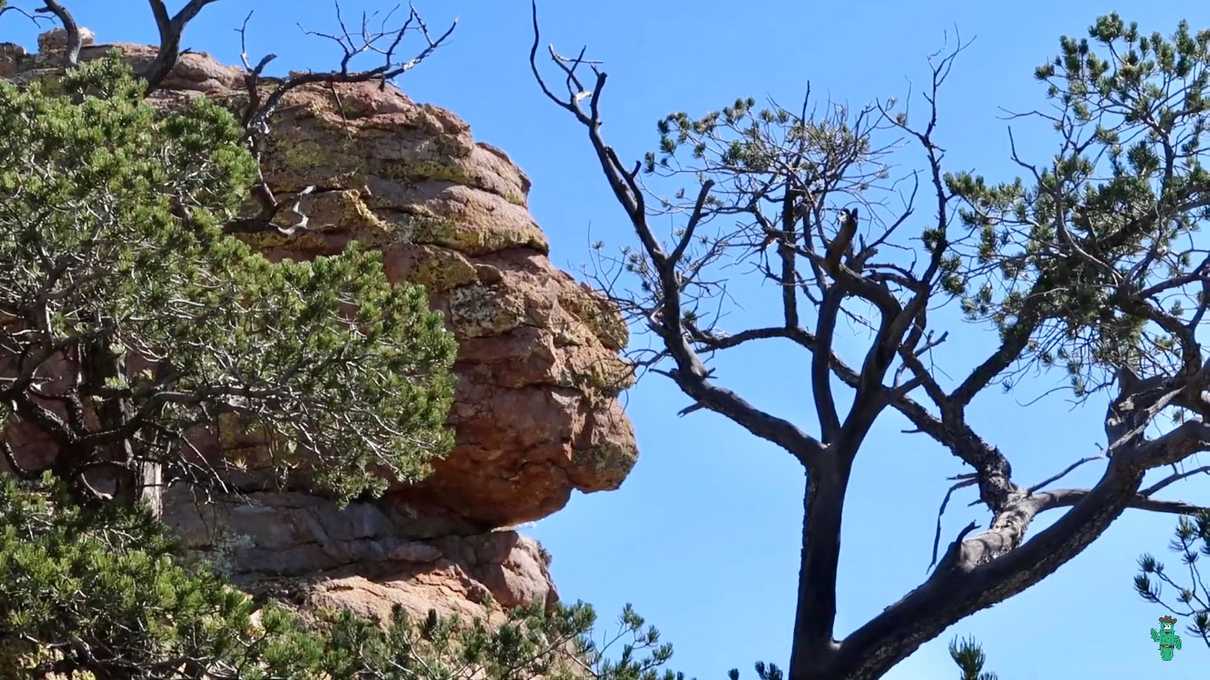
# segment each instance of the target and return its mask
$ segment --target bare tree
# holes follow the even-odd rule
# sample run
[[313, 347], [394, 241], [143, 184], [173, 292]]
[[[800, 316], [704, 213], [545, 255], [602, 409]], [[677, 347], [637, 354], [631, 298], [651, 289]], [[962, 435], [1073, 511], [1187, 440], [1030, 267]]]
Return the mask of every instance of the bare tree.
[[[441, 34], [431, 33], [421, 14], [411, 5], [401, 26], [388, 28], [388, 24], [399, 9], [398, 5], [382, 15], [361, 13], [359, 25], [351, 29], [345, 18], [340, 2], [335, 2], [338, 31], [331, 33], [304, 30], [305, 34], [326, 39], [336, 44], [342, 53], [338, 70], [294, 74], [282, 81], [266, 83], [263, 75], [266, 67], [277, 57], [273, 54], [265, 55], [254, 65], [250, 62], [247, 45], [247, 29], [254, 12], [249, 12], [240, 28], [241, 56], [246, 73], [245, 80], [249, 100], [242, 114], [249, 147], [259, 162], [262, 158], [266, 140], [271, 132], [271, 119], [286, 95], [297, 88], [314, 84], [378, 82], [381, 87], [418, 66], [446, 42], [457, 26], [456, 18]], [[286, 201], [275, 196], [262, 174], [253, 193], [262, 210], [256, 215], [227, 224], [228, 234], [274, 230], [288, 235], [307, 227], [307, 217], [300, 212], [298, 199], [314, 191], [315, 187], [306, 187]], [[422, 37], [423, 45], [412, 57], [400, 58], [405, 38], [413, 32]], [[360, 55], [372, 55], [380, 59], [379, 65], [365, 70], [351, 70], [352, 61]], [[274, 220], [285, 209], [297, 216], [293, 227], [279, 227]]]
[[[1012, 153], [1026, 177], [999, 185], [967, 173], [946, 174], [938, 138], [937, 97], [963, 44], [933, 56], [921, 122], [888, 99], [854, 112], [837, 106], [787, 108], [746, 99], [696, 118], [679, 112], [660, 121], [660, 151], [628, 164], [603, 137], [602, 106], [607, 76], [598, 62], [548, 49], [550, 79], [539, 65], [539, 25], [535, 6], [530, 64], [542, 93], [583, 127], [608, 185], [639, 240], [618, 259], [598, 254], [598, 283], [655, 345], [636, 354], [638, 367], [671, 379], [692, 402], [681, 414], [708, 409], [782, 449], [804, 466], [805, 478], [801, 562], [789, 676], [793, 680], [876, 679], [951, 624], [1035, 585], [1088, 546], [1127, 508], [1184, 514], [1197, 506], [1153, 498], [1155, 492], [1189, 475], [1177, 466], [1196, 452], [1210, 449], [1210, 372], [1197, 333], [1210, 301], [1210, 253], [1193, 233], [1210, 218], [1210, 174], [1205, 170], [1210, 32], [1144, 36], [1115, 15], [1099, 18], [1088, 40], [1062, 39], [1059, 58], [1037, 70], [1054, 106], [1029, 114], [1053, 124], [1059, 143], [1054, 158], [1034, 166]], [[970, 523], [949, 544], [923, 583], [840, 640], [834, 632], [841, 523], [850, 474], [868, 432], [891, 408], [969, 467], [949, 492], [973, 486], [991, 517], [987, 530]], [[974, 431], [966, 416], [978, 396], [997, 383], [1010, 389], [1024, 372], [1065, 364], [1077, 404], [1099, 390], [1113, 390], [1104, 420], [1105, 446], [1039, 484], [1016, 481], [1008, 453]], [[710, 364], [714, 356], [775, 341], [792, 343], [808, 355], [803, 370], [811, 384], [816, 426], [762, 410], [725, 386]], [[929, 323], [930, 313], [945, 305], [959, 306], [969, 319], [995, 325], [1001, 339], [984, 360], [962, 373], [946, 373], [934, 352], [949, 336]], [[746, 309], [775, 310], [768, 324], [723, 330], [735, 277], [756, 278], [773, 298], [766, 304], [747, 299]], [[1052, 486], [1073, 469], [1094, 462], [1104, 466], [1099, 482], [1087, 489]], [[920, 151], [921, 170], [895, 178], [889, 159], [904, 144]], [[865, 353], [851, 362], [835, 349], [845, 328], [859, 329], [844, 346], [863, 345]], [[1063, 509], [1053, 525], [1026, 538], [1036, 516]], [[908, 219], [918, 211], [930, 214], [928, 228], [909, 234]], [[1174, 472], [1144, 489], [1145, 472], [1170, 465]], [[657, 219], [678, 225], [666, 238], [653, 226]]]

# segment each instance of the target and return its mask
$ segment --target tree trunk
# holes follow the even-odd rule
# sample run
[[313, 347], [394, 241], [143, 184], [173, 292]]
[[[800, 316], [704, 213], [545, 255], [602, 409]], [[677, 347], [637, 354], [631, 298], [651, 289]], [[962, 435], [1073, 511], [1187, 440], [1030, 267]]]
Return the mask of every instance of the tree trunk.
[[[161, 467], [158, 463], [147, 461], [136, 454], [135, 444], [130, 434], [123, 434], [115, 441], [104, 446], [103, 454], [119, 471], [115, 480], [114, 501], [131, 508], [144, 501], [156, 516], [160, 516]], [[84, 359], [85, 379], [94, 395], [113, 380], [124, 382], [129, 379], [126, 356], [115, 352], [109, 347], [110, 337], [102, 337], [94, 341]], [[119, 431], [131, 424], [136, 416], [131, 402], [124, 398], [112, 398], [103, 400], [96, 412], [102, 431]], [[107, 320], [98, 320], [102, 325], [109, 326]]]
[[843, 508], [851, 466], [840, 456], [826, 456], [818, 470], [809, 472], [804, 497], [804, 512], [801, 559], [796, 616], [788, 680], [832, 680], [831, 671], [837, 647], [833, 637], [836, 608], [836, 588]]
[[139, 464], [140, 497], [156, 519], [162, 517], [163, 505], [162, 501], [163, 489], [162, 485], [163, 477], [161, 463], [144, 461]]

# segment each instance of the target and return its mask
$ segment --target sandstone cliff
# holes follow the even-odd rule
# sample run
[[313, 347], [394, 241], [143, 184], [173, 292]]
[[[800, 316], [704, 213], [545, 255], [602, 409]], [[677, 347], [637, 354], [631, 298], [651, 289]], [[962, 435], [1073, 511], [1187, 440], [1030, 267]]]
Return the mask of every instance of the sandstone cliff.
[[[573, 490], [588, 492], [617, 488], [637, 456], [632, 432], [615, 396], [630, 383], [627, 366], [617, 357], [628, 336], [616, 309], [549, 263], [547, 239], [526, 208], [529, 178], [500, 150], [472, 139], [467, 124], [446, 109], [416, 103], [391, 86], [363, 85], [307, 86], [287, 95], [273, 124], [274, 135], [264, 166], [268, 182], [277, 194], [315, 187], [300, 205], [310, 222], [297, 236], [259, 235], [250, 240], [270, 258], [306, 259], [337, 252], [353, 239], [382, 250], [389, 279], [422, 283], [458, 340], [456, 403], [449, 420], [456, 433], [456, 449], [421, 486], [394, 488], [383, 498], [341, 508], [304, 488], [267, 490], [250, 487], [241, 503], [229, 498], [198, 498], [187, 489], [174, 487], [165, 497], [165, 516], [194, 548], [216, 555], [239, 582], [256, 589], [270, 588], [303, 605], [340, 605], [368, 613], [383, 613], [395, 602], [419, 613], [429, 609], [475, 615], [555, 596], [546, 567], [550, 557], [533, 541], [503, 527], [546, 516], [564, 506]], [[185, 54], [154, 99], [168, 107], [192, 97], [209, 96], [237, 108], [245, 98], [243, 73], [200, 54]], [[36, 76], [58, 46], [53, 33], [39, 40], [41, 55], [26, 55], [17, 45], [0, 45], [0, 76], [19, 80]], [[116, 48], [136, 66], [155, 55], [147, 45], [88, 45], [80, 57], [88, 61]], [[27, 433], [11, 426], [3, 434], [28, 456], [47, 455]], [[214, 446], [241, 444], [219, 432]]]

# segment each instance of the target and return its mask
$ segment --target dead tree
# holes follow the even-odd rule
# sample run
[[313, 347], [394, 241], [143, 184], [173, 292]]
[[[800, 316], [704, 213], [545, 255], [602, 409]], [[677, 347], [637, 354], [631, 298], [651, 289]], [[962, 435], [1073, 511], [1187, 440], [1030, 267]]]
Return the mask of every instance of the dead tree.
[[[639, 243], [616, 258], [598, 255], [600, 285], [638, 328], [650, 333], [655, 348], [636, 355], [639, 369], [670, 378], [692, 402], [682, 413], [711, 410], [794, 457], [805, 469], [801, 562], [789, 676], [793, 680], [875, 679], [955, 622], [1031, 587], [1081, 552], [1127, 508], [1183, 514], [1197, 506], [1153, 498], [1155, 492], [1189, 475], [1177, 466], [1196, 452], [1210, 449], [1210, 370], [1197, 335], [1210, 301], [1210, 249], [1193, 231], [1210, 220], [1210, 174], [1205, 169], [1210, 33], [1144, 36], [1114, 15], [1099, 19], [1087, 40], [1063, 38], [1059, 58], [1038, 70], [1054, 106], [1030, 115], [1047, 119], [1059, 133], [1055, 158], [1035, 166], [1013, 155], [1026, 177], [998, 185], [968, 173], [946, 174], [938, 133], [937, 96], [963, 44], [934, 56], [922, 122], [884, 100], [856, 112], [833, 106], [815, 110], [808, 98], [795, 109], [743, 100], [700, 117], [674, 113], [660, 121], [660, 151], [628, 164], [603, 137], [604, 72], [598, 62], [548, 49], [550, 78], [539, 65], [539, 26], [535, 6], [530, 64], [542, 93], [579, 123]], [[872, 426], [892, 408], [969, 468], [950, 491], [973, 486], [991, 518], [985, 531], [970, 524], [948, 545], [923, 583], [840, 640], [834, 632], [841, 523], [850, 473]], [[1016, 480], [1008, 451], [980, 436], [966, 418], [980, 395], [995, 384], [1011, 387], [1023, 371], [1065, 365], [1077, 403], [1100, 390], [1113, 390], [1104, 422], [1106, 445], [1041, 483]], [[812, 427], [761, 409], [725, 386], [710, 366], [711, 357], [775, 341], [792, 343], [808, 355], [802, 370], [810, 384], [817, 423]], [[930, 312], [943, 305], [959, 305], [969, 318], [996, 326], [1001, 339], [983, 361], [960, 371], [934, 355], [949, 335], [929, 323]], [[745, 299], [745, 307], [771, 313], [768, 324], [724, 331], [721, 324], [738, 264], [768, 284], [769, 303]], [[1099, 482], [1087, 489], [1053, 487], [1071, 469], [1094, 461], [1104, 466]], [[918, 150], [920, 170], [894, 179], [889, 155]], [[866, 348], [852, 360], [838, 350], [837, 335], [852, 326], [862, 330], [844, 344]], [[1051, 526], [1027, 537], [1034, 518], [1051, 510], [1063, 513]], [[908, 227], [918, 208], [917, 189], [926, 194], [923, 231]], [[1145, 472], [1171, 466], [1173, 474], [1144, 489]], [[667, 238], [654, 227], [656, 218], [678, 224]]]

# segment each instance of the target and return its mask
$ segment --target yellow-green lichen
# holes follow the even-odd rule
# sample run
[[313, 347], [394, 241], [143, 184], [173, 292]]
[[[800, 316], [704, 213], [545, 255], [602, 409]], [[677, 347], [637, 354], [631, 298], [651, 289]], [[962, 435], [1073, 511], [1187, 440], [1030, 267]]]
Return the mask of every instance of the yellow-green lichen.
[[[282, 168], [288, 174], [311, 174], [321, 167], [325, 169], [325, 174], [330, 173], [343, 176], [355, 173], [364, 173], [364, 163], [355, 150], [352, 140], [346, 139], [338, 141], [326, 137], [319, 139], [312, 136], [304, 136], [300, 138], [283, 138], [274, 144], [269, 162]], [[335, 179], [330, 177], [328, 181]]]
[[577, 389], [593, 404], [613, 398], [623, 390], [631, 386], [634, 381], [631, 365], [615, 357], [595, 357], [589, 365], [572, 367], [567, 370], [565, 378], [569, 385]]
[[[342, 233], [355, 240], [366, 245], [380, 247], [394, 240], [395, 227], [384, 220], [362, 200], [360, 192], [355, 190], [335, 190], [304, 196], [300, 203], [300, 211], [308, 217], [308, 227], [300, 232], [289, 235], [273, 230], [244, 235], [243, 240], [256, 248], [263, 249], [278, 247], [287, 247], [302, 251], [320, 252], [333, 246], [330, 238], [333, 233]], [[294, 225], [289, 221], [298, 217], [291, 211], [281, 211], [274, 223], [277, 227], [288, 228]], [[258, 206], [253, 205], [245, 208], [247, 214], [254, 214]]]
[[607, 441], [595, 445], [575, 449], [572, 462], [578, 469], [591, 471], [594, 479], [604, 483], [601, 488], [613, 488], [623, 480], [634, 466], [637, 456], [633, 448]]
[[476, 282], [478, 278], [474, 265], [458, 253], [443, 248], [427, 248], [418, 254], [416, 264], [408, 271], [407, 278], [410, 282], [420, 284], [432, 291], [442, 291]]
[[542, 253], [547, 253], [548, 246], [542, 233], [536, 228], [525, 230], [471, 226], [437, 215], [407, 214], [396, 220], [398, 238], [405, 242], [436, 245], [469, 254], [480, 254], [496, 252], [514, 247], [530, 247]]
[[438, 162], [431, 160], [414, 161], [395, 163], [384, 168], [383, 176], [404, 182], [431, 181], [441, 181], [470, 186], [478, 186], [473, 178], [466, 173], [464, 168], [458, 165]]
[[559, 301], [561, 306], [570, 314], [586, 326], [601, 343], [609, 349], [618, 350], [625, 348], [629, 340], [628, 329], [618, 310], [608, 301], [581, 288], [574, 288], [560, 295]]
[[457, 335], [462, 338], [500, 335], [525, 323], [526, 315], [524, 301], [518, 298], [501, 294], [497, 291], [476, 285], [470, 285], [454, 289], [450, 294], [449, 299], [451, 322]]

